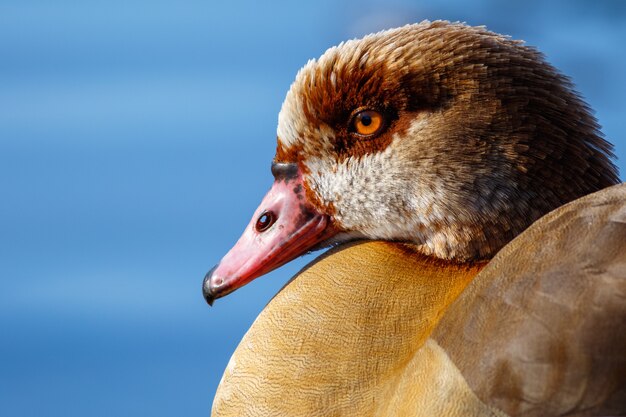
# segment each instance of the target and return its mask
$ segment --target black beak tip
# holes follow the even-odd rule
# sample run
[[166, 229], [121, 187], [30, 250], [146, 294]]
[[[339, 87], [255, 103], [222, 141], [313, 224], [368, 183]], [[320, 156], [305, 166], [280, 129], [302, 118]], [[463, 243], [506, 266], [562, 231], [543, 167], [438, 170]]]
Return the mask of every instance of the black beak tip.
[[217, 295], [213, 291], [211, 284], [210, 279], [214, 271], [217, 267], [217, 265], [208, 271], [204, 278], [203, 283], [203, 294], [204, 298], [209, 305], [212, 306]]

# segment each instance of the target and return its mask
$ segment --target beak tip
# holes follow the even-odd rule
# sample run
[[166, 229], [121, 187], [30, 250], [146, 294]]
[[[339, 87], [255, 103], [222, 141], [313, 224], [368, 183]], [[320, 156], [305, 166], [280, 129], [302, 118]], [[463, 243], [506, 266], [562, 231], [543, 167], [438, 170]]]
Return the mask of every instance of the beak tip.
[[216, 298], [216, 295], [213, 290], [211, 283], [211, 278], [213, 273], [217, 267], [217, 264], [205, 275], [202, 288], [203, 294], [205, 300], [209, 306], [213, 306], [213, 304]]
[[205, 299], [207, 303], [210, 307], [212, 307], [214, 302], [214, 298], [209, 296], [205, 296]]

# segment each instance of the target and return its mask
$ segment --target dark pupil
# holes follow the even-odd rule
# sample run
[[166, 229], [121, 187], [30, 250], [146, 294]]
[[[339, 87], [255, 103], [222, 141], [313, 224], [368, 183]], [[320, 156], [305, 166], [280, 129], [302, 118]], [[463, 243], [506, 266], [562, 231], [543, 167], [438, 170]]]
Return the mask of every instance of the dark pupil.
[[372, 117], [369, 115], [361, 115], [361, 123], [365, 126], [369, 126], [372, 122]]
[[259, 217], [257, 220], [255, 227], [258, 232], [263, 232], [267, 230], [275, 221], [275, 215], [271, 212], [263, 212]]

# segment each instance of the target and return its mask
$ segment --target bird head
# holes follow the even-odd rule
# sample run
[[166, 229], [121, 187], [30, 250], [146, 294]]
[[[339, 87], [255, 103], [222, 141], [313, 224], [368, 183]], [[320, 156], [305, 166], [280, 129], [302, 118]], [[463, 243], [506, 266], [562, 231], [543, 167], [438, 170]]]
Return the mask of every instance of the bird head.
[[412, 242], [423, 254], [454, 262], [488, 258], [540, 216], [569, 201], [617, 182], [616, 168], [612, 163], [611, 145], [602, 138], [596, 122], [567, 79], [545, 61], [537, 50], [480, 27], [437, 21], [405, 26], [348, 41], [332, 48], [300, 70], [285, 99], [278, 117], [277, 149], [271, 170], [276, 180], [236, 245], [205, 278], [204, 293], [209, 303], [310, 250], [357, 239]]

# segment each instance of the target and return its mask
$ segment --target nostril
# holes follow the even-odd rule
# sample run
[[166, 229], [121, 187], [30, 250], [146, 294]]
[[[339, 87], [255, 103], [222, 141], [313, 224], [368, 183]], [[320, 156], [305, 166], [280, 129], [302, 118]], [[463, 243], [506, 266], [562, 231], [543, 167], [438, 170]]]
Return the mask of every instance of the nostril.
[[259, 217], [256, 222], [255, 227], [256, 231], [260, 233], [264, 232], [270, 228], [274, 224], [276, 220], [276, 215], [271, 211], [264, 211]]

